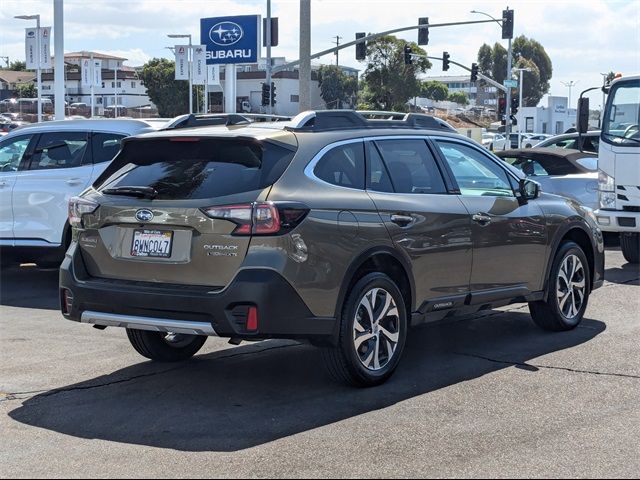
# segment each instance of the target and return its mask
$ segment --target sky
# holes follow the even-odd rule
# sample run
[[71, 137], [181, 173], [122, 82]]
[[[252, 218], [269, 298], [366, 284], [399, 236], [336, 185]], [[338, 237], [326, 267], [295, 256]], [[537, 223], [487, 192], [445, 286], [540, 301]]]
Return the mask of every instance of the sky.
[[[515, 11], [514, 34], [536, 39], [544, 46], [554, 65], [549, 95], [568, 96], [569, 89], [562, 83], [574, 82], [570, 105], [575, 107], [580, 90], [603, 84], [601, 73], [612, 71], [625, 74], [640, 73], [640, 0], [505, 0], [501, 1], [485, 0], [311, 0], [312, 30], [312, 53], [331, 48], [337, 34], [346, 42], [354, 39], [356, 32], [376, 32], [417, 24], [418, 17], [429, 17], [430, 24], [487, 19], [470, 10], [482, 11], [498, 18], [507, 6]], [[255, 14], [266, 15], [266, 0], [64, 0], [65, 52], [91, 50], [129, 58], [128, 65], [138, 66], [155, 57], [173, 58], [167, 47], [175, 42], [165, 36], [170, 33], [193, 34], [194, 43], [198, 41], [200, 18], [233, 15]], [[449, 51], [452, 60], [468, 65], [476, 61], [478, 48], [484, 43], [500, 42], [506, 47], [506, 40], [502, 40], [500, 27], [494, 23], [431, 29], [429, 46], [424, 47], [430, 55], [440, 57], [443, 51]], [[53, 24], [53, 0], [0, 0], [0, 56], [8, 56], [12, 60], [24, 60], [24, 28], [33, 26], [34, 22], [14, 19], [15, 15], [41, 14], [43, 27]], [[293, 60], [299, 58], [299, 0], [272, 0], [272, 15], [279, 18], [279, 46], [273, 48], [273, 55]], [[363, 70], [364, 64], [355, 60], [355, 47], [340, 51], [340, 63]], [[468, 75], [466, 71], [453, 66], [443, 74], [440, 62], [435, 61], [429, 75]], [[591, 95], [591, 108], [599, 108], [603, 98], [597, 92]], [[412, 42], [417, 40], [417, 30], [396, 35]], [[333, 54], [318, 59], [319, 63], [336, 63]]]

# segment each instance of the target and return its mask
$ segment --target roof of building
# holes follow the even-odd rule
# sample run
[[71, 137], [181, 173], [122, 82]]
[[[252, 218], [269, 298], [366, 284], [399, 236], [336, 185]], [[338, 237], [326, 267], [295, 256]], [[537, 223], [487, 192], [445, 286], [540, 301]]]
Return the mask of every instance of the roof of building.
[[470, 75], [462, 75], [460, 76], [428, 76], [422, 77], [422, 80], [431, 81], [436, 81], [444, 83], [453, 82], [464, 82], [471, 83]]
[[36, 77], [35, 73], [28, 71], [20, 71], [4, 70], [0, 70], [0, 81], [11, 84], [16, 83], [25, 83], [33, 81]]
[[65, 58], [89, 58], [93, 54], [94, 59], [116, 60], [120, 60], [124, 61], [128, 60], [127, 58], [109, 55], [98, 52], [84, 51], [79, 52], [65, 53]]

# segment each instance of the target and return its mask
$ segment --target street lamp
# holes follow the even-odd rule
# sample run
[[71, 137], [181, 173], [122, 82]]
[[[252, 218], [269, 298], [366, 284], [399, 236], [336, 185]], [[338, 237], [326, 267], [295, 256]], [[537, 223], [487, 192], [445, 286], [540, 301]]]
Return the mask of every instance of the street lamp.
[[36, 20], [36, 46], [37, 52], [36, 56], [37, 66], [37, 116], [38, 122], [42, 122], [42, 115], [41, 84], [41, 45], [40, 22], [40, 14], [34, 15], [21, 15], [13, 17], [17, 19], [30, 20]]
[[561, 81], [560, 83], [562, 83], [566, 88], [567, 86], [569, 90], [568, 103], [568, 108], [571, 108], [571, 89], [580, 81], [574, 81], [572, 80], [568, 82]]
[[192, 34], [168, 34], [167, 36], [174, 39], [181, 38], [189, 38], [188, 59], [188, 68], [189, 90], [189, 113], [192, 114], [193, 112], [193, 104], [192, 81], [191, 65], [192, 57]]
[[[518, 102], [519, 110], [523, 108], [522, 102], [523, 102], [523, 71], [531, 72], [533, 70], [529, 68], [518, 68], [514, 70], [519, 71], [519, 78], [520, 82], [519, 91], [519, 104]], [[522, 121], [518, 121], [518, 148], [521, 148], [521, 141]]]
[[[511, 88], [507, 87], [506, 95], [505, 116], [505, 136], [509, 138], [511, 123], [510, 115], [511, 117]], [[512, 39], [508, 38], [507, 70], [506, 79], [511, 81], [512, 63]], [[490, 18], [495, 21], [498, 25], [502, 26], [505, 20], [506, 19], [499, 20], [485, 12], [473, 10], [469, 13], [481, 14]]]

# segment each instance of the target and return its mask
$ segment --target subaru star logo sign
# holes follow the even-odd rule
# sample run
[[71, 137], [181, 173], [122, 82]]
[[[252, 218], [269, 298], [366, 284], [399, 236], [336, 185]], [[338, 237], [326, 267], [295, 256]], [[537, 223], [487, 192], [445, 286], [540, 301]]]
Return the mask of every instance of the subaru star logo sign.
[[141, 209], [136, 212], [135, 216], [138, 221], [143, 222], [147, 222], [151, 221], [154, 217], [154, 213], [147, 209]]
[[221, 46], [229, 46], [234, 45], [240, 41], [244, 35], [242, 27], [235, 22], [225, 21], [217, 24], [210, 29], [209, 37], [214, 44]]
[[208, 18], [201, 19], [201, 44], [206, 46], [206, 60], [207, 65], [220, 64], [239, 64], [256, 63], [258, 59], [261, 20], [259, 15], [245, 15], [241, 16], [231, 16]]

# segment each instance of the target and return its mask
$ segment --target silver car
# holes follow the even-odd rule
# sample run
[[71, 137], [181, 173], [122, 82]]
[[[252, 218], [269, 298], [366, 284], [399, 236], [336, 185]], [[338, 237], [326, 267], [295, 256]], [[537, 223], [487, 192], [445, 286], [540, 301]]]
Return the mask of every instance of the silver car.
[[526, 148], [503, 151], [496, 154], [508, 163], [522, 171], [526, 176], [541, 184], [543, 191], [571, 198], [577, 201], [581, 205], [594, 209], [598, 208], [598, 198], [597, 191], [598, 185], [597, 158], [595, 154], [571, 149], [557, 148]]

